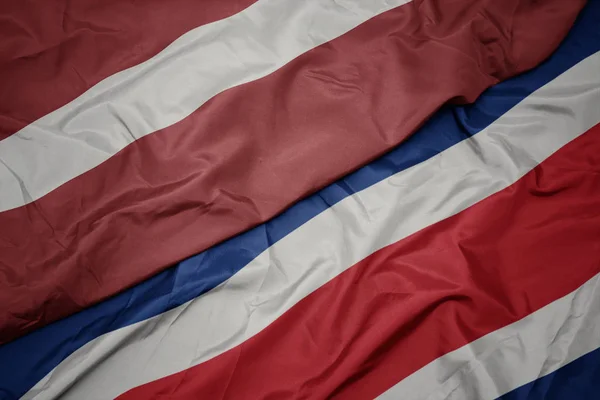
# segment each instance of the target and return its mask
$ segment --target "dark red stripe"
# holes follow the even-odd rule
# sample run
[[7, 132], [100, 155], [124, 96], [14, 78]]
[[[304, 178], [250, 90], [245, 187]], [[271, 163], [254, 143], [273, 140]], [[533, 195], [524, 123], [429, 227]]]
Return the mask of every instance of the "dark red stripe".
[[450, 218], [427, 228], [370, 256], [304, 299], [266, 329], [241, 345], [205, 363], [127, 392], [120, 399], [275, 398], [323, 398], [362, 399], [373, 398], [429, 362], [482, 336], [518, 320], [576, 289], [600, 271], [600, 125], [562, 149], [515, 184]]
[[380, 15], [339, 38], [310, 51], [267, 77], [221, 93], [183, 121], [143, 138], [98, 167], [64, 185], [32, 204], [0, 214], [0, 267], [0, 305], [0, 343], [79, 310], [143, 280], [170, 265], [273, 216], [292, 203], [376, 157], [411, 135], [441, 104], [449, 101], [472, 102], [483, 90], [498, 81], [532, 67], [551, 52], [567, 32], [584, 1], [459, 0], [451, 1], [418, 0]]
[[232, 15], [251, 5], [257, 0], [152, 0], [136, 1], [110, 0], [36, 0], [2, 0], [0, 4], [0, 140], [50, 112], [66, 104], [106, 77], [145, 61], [158, 53], [174, 40], [188, 31], [197, 27]]

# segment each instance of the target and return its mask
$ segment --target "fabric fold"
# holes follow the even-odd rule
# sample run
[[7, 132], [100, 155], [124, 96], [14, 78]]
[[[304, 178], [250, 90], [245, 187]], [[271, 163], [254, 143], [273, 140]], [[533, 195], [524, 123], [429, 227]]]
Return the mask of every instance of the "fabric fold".
[[[339, 37], [306, 52], [266, 76], [221, 92], [184, 119], [134, 141], [111, 157], [29, 203], [0, 213], [0, 305], [0, 343], [5, 343], [25, 333], [90, 306], [165, 269], [172, 264], [273, 217], [298, 200], [368, 162], [405, 140], [446, 102], [472, 102], [489, 86], [536, 66], [556, 49], [586, 1], [453, 1], [416, 0], [373, 17]], [[155, 109], [150, 113], [165, 113], [171, 110]]]

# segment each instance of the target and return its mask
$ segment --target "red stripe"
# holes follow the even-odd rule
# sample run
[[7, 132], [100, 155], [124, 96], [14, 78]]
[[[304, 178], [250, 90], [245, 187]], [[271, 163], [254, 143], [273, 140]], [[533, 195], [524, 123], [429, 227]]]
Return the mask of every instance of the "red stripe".
[[304, 299], [266, 329], [241, 345], [203, 364], [126, 392], [121, 399], [270, 398], [321, 398], [360, 399], [373, 398], [421, 367], [443, 355], [525, 316], [574, 290], [600, 271], [600, 130], [598, 126], [566, 146], [515, 184], [453, 217], [425, 229], [370, 256]]
[[[0, 343], [103, 299], [154, 274], [173, 263], [270, 218], [295, 201], [378, 156], [407, 137], [442, 104], [450, 99], [472, 101], [486, 88], [501, 79], [531, 67], [551, 52], [568, 30], [584, 1], [551, 0], [544, 2], [465, 0], [442, 2], [430, 0], [414, 2], [378, 16], [341, 37], [307, 53], [266, 78], [223, 92], [180, 123], [141, 139], [95, 169], [67, 183], [35, 203], [0, 214], [0, 264], [4, 272], [0, 282]], [[439, 61], [444, 60], [444, 69], [439, 69]]]
[[160, 52], [171, 42], [191, 29], [232, 15], [244, 9], [257, 0], [148, 0], [135, 2], [118, 0], [54, 0], [50, 1], [22, 0], [3, 0], [0, 6], [0, 140], [74, 99], [88, 89], [110, 75], [143, 62]]

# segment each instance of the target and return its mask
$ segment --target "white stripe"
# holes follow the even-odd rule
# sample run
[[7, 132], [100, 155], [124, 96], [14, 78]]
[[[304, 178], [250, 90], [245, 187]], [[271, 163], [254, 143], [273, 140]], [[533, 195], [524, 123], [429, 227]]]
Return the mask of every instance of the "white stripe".
[[600, 118], [597, 109], [600, 99], [600, 53], [596, 53], [527, 98], [482, 132], [426, 161], [376, 184], [343, 200], [312, 219], [266, 250], [229, 280], [201, 297], [161, 315], [107, 334], [89, 343], [69, 357], [31, 390], [26, 398], [48, 399], [62, 394], [65, 399], [101, 399], [114, 396], [136, 386], [185, 369], [221, 354], [258, 333], [307, 295], [373, 252], [458, 212], [513, 183], [557, 150], [596, 124]]
[[406, 399], [415, 400], [492, 400], [536, 379], [551, 373], [580, 357], [600, 347], [600, 279], [597, 275], [577, 290], [515, 323], [487, 335], [469, 344], [439, 358], [399, 383], [378, 398], [388, 400]]
[[68, 181], [100, 164], [135, 140], [182, 120], [212, 97], [226, 89], [266, 76], [301, 54], [339, 36], [376, 15], [411, 0], [309, 0], [260, 0], [253, 5], [232, 17], [199, 27], [185, 34], [156, 56], [137, 66], [120, 72], [104, 80], [67, 105], [49, 114], [0, 142], [0, 212], [18, 207], [38, 199]]

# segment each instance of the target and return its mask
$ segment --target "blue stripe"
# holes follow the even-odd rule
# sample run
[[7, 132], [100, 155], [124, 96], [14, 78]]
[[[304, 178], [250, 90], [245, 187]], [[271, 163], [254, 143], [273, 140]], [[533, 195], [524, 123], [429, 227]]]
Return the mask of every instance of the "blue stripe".
[[275, 219], [195, 256], [114, 297], [60, 321], [56, 322], [0, 347], [0, 398], [16, 398], [23, 394], [74, 351], [100, 335], [160, 314], [201, 295], [229, 278], [264, 250], [310, 219], [344, 198], [370, 186], [402, 170], [424, 161], [440, 152], [482, 130], [531, 93], [582, 60], [600, 49], [600, 36], [595, 24], [600, 20], [600, 0], [590, 0], [568, 37], [551, 58], [533, 71], [497, 85], [484, 93], [472, 106], [445, 106], [421, 129], [401, 146], [374, 162], [295, 205]]
[[552, 373], [514, 390], [499, 398], [500, 400], [600, 400], [600, 348], [587, 354], [581, 357]]

